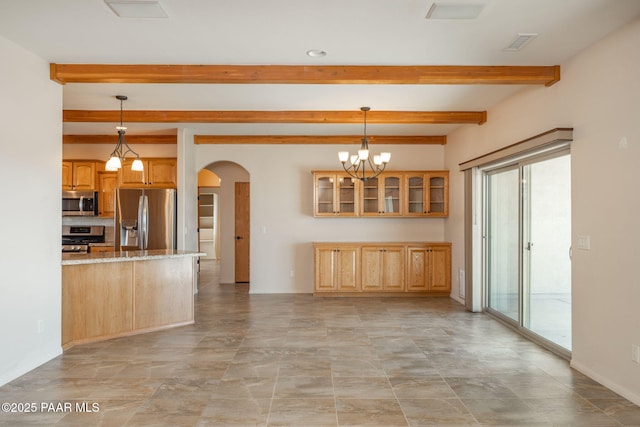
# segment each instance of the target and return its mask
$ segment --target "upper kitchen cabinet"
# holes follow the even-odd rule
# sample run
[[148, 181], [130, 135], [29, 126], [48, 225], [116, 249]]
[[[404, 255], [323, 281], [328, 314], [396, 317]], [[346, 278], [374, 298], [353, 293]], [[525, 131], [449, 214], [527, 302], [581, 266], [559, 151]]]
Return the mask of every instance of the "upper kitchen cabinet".
[[62, 189], [66, 190], [83, 191], [96, 189], [96, 162], [90, 161], [63, 161], [62, 168]]
[[368, 179], [363, 182], [360, 215], [363, 216], [402, 216], [403, 204], [403, 174], [399, 172], [394, 173], [384, 173], [375, 178]]
[[314, 216], [318, 217], [333, 216], [357, 216], [358, 190], [358, 185], [357, 180], [343, 173], [331, 172], [314, 172]]
[[142, 187], [163, 188], [176, 188], [177, 184], [177, 174], [176, 169], [177, 163], [175, 158], [155, 158], [151, 159], [141, 159], [144, 166], [144, 171], [131, 171], [131, 165], [134, 159], [127, 159], [122, 162], [122, 166], [118, 172], [118, 186], [121, 188], [138, 188]]
[[406, 198], [405, 197], [404, 216], [429, 217], [444, 217], [448, 216], [448, 187], [449, 175], [448, 171], [419, 171], [417, 172], [405, 172], [404, 183]]
[[98, 201], [99, 206], [98, 211], [100, 217], [104, 217], [113, 218], [115, 210], [115, 189], [116, 189], [118, 180], [117, 176], [117, 172], [110, 172], [100, 171], [98, 174], [98, 190], [99, 194]]

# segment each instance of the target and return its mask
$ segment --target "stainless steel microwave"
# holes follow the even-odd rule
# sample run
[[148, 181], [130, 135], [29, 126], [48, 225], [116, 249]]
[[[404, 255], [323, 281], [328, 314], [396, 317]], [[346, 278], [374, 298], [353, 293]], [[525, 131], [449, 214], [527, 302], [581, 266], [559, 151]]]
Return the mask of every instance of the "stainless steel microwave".
[[98, 216], [98, 193], [91, 191], [62, 191], [62, 216]]

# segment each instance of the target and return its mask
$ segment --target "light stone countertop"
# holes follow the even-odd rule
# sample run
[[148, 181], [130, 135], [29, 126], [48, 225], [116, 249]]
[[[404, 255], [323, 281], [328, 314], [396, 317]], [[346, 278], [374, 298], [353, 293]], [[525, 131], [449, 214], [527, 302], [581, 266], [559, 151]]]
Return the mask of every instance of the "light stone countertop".
[[137, 251], [103, 252], [82, 254], [72, 253], [62, 253], [62, 265], [94, 264], [97, 263], [123, 262], [169, 258], [190, 257], [197, 257], [207, 255], [203, 252], [178, 250], [141, 250]]

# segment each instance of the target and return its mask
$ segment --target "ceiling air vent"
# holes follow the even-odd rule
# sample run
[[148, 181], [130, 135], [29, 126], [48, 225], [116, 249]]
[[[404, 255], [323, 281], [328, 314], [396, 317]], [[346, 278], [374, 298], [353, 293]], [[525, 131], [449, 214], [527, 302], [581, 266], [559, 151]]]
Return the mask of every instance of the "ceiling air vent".
[[484, 4], [478, 3], [433, 3], [424, 19], [430, 20], [445, 19], [445, 20], [456, 19], [476, 19], [484, 8]]
[[507, 51], [518, 51], [522, 49], [529, 43], [539, 35], [535, 33], [519, 33], [515, 38], [504, 50]]
[[111, 10], [120, 18], [168, 18], [168, 16], [158, 1], [148, 0], [137, 1], [133, 0], [104, 0]]

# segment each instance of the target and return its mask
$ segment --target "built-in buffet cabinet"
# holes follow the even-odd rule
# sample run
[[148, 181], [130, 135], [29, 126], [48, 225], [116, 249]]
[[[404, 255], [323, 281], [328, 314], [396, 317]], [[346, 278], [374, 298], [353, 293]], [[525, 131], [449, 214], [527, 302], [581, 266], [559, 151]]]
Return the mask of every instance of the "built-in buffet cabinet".
[[435, 242], [349, 243], [318, 242], [313, 244], [314, 252], [314, 295], [327, 296], [406, 296], [410, 295], [431, 296], [449, 296], [451, 288], [451, 242]]
[[405, 171], [385, 172], [377, 177], [362, 181], [353, 178], [343, 172], [335, 171], [313, 171], [314, 181], [314, 217], [448, 217], [448, 192], [449, 171]]

